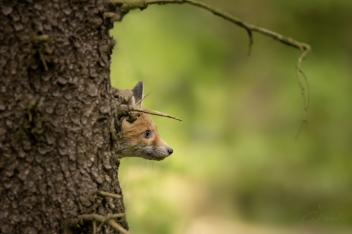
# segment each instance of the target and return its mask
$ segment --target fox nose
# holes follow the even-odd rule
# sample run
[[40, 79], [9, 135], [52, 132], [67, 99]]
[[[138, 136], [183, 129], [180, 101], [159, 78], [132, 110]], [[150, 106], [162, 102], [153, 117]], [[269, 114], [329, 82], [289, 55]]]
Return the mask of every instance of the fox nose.
[[173, 149], [172, 148], [168, 148], [167, 150], [170, 156], [173, 152]]

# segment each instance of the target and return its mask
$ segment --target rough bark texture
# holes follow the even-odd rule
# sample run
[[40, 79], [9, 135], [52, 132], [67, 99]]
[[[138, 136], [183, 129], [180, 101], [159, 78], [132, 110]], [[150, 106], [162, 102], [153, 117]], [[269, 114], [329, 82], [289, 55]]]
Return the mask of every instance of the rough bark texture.
[[[66, 221], [80, 214], [98, 214], [105, 215], [124, 212], [123, 200], [98, 196], [96, 192], [100, 190], [121, 195], [117, 173], [119, 162], [113, 148], [110, 126], [116, 111], [110, 84], [110, 56], [114, 42], [108, 33], [113, 23], [103, 17], [104, 12], [116, 10], [104, 0], [63, 0], [1, 1], [0, 22], [0, 182], [0, 233], [63, 233]], [[92, 233], [92, 222], [86, 222], [72, 229], [73, 233]], [[100, 233], [117, 233], [112, 228], [104, 225]], [[127, 229], [127, 222], [120, 220], [120, 224]]]

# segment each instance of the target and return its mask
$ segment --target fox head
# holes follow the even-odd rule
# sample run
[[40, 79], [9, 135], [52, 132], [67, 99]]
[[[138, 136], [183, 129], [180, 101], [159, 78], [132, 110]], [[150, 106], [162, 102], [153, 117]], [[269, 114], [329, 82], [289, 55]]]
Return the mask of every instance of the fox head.
[[[167, 157], [173, 153], [173, 149], [169, 147], [167, 143], [161, 139], [158, 133], [156, 125], [152, 119], [148, 114], [144, 113], [139, 113], [139, 117], [134, 121], [130, 123], [128, 120], [128, 117], [123, 117], [121, 125], [121, 139], [119, 153], [118, 151], [120, 157], [140, 157], [151, 160], [162, 160]], [[142, 108], [143, 90], [143, 82], [138, 82], [136, 86], [132, 90], [136, 105]]]

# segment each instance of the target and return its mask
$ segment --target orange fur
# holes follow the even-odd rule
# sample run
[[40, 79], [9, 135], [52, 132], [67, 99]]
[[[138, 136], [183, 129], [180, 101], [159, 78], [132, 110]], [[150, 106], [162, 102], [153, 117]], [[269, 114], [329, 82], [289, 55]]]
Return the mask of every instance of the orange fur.
[[[144, 113], [140, 113], [139, 117], [135, 121], [131, 123], [126, 118], [122, 120], [120, 142], [118, 150], [120, 157], [125, 157], [132, 156], [141, 157], [146, 159], [157, 160], [161, 160], [167, 157], [173, 153], [173, 149], [168, 146], [166, 142], [161, 139], [158, 133], [156, 125], [152, 119], [149, 115]], [[143, 92], [143, 82], [139, 81], [136, 85], [131, 91], [132, 91], [134, 99], [134, 103], [138, 103], [137, 106], [142, 108]]]
[[[157, 160], [161, 160], [168, 156], [172, 154], [173, 150], [168, 146], [166, 142], [161, 139], [158, 133], [156, 125], [152, 119], [148, 114], [141, 113], [139, 117], [133, 123], [129, 123], [126, 119], [123, 120], [121, 129], [122, 133], [122, 144], [123, 146], [120, 153], [122, 157], [130, 156], [134, 156], [141, 157], [147, 159]], [[143, 133], [148, 130], [149, 132], [149, 138], [146, 138]]]

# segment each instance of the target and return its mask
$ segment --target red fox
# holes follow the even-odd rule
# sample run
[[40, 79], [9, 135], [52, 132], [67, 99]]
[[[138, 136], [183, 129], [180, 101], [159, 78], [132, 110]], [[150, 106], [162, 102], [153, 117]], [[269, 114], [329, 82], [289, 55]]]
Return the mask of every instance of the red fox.
[[[126, 119], [129, 117], [124, 117], [121, 124], [120, 145], [118, 152], [120, 157], [141, 157], [145, 159], [154, 160], [160, 161], [164, 159], [173, 153], [173, 149], [169, 147], [167, 143], [161, 139], [158, 133], [156, 125], [152, 119], [148, 114], [144, 113], [139, 113], [139, 117], [135, 121], [131, 123]], [[136, 85], [132, 90], [136, 105], [142, 109], [143, 89], [143, 82], [139, 81]]]

